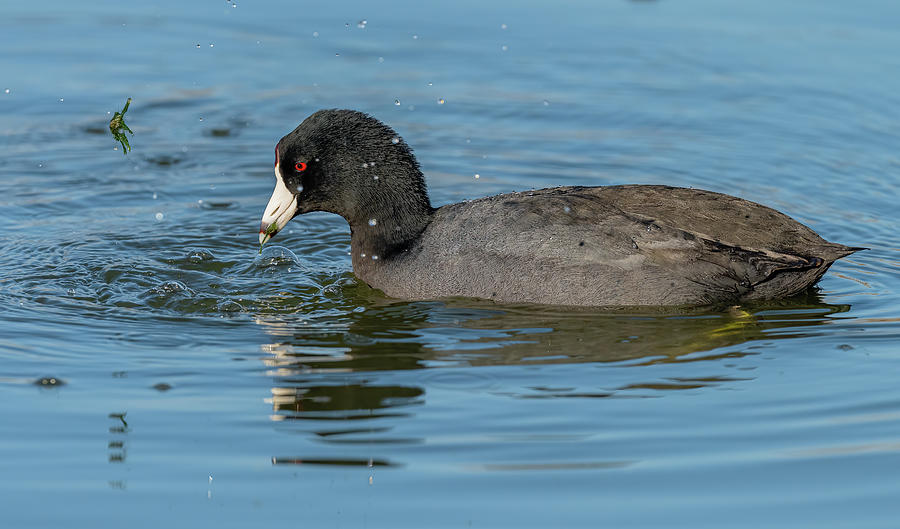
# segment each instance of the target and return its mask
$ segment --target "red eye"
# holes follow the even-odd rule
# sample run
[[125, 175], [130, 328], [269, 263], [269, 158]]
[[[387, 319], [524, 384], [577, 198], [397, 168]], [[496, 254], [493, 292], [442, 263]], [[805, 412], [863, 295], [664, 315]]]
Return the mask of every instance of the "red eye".
[[306, 170], [307, 166], [308, 165], [304, 162], [296, 162], [295, 167], [296, 171], [301, 172]]

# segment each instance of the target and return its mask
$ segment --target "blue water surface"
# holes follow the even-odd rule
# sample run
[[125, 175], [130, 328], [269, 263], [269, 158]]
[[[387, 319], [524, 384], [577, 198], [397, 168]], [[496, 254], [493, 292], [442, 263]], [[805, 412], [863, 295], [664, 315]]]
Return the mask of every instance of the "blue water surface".
[[[5, 4], [0, 26], [0, 527], [375, 527], [894, 528], [900, 518], [900, 256], [898, 208], [900, 193], [900, 4], [895, 2], [737, 1], [415, 2], [63, 2]], [[352, 276], [347, 222], [320, 212], [297, 218], [259, 255], [256, 232], [273, 184], [274, 143], [313, 111], [331, 107], [362, 109], [390, 124], [416, 149], [435, 206], [502, 192], [563, 185], [658, 183], [730, 193], [780, 209], [835, 242], [870, 248], [835, 264], [816, 289], [784, 302], [715, 309], [638, 312], [499, 305], [470, 300], [399, 302], [367, 287]], [[131, 151], [126, 157], [108, 132], [108, 121], [130, 96]]]

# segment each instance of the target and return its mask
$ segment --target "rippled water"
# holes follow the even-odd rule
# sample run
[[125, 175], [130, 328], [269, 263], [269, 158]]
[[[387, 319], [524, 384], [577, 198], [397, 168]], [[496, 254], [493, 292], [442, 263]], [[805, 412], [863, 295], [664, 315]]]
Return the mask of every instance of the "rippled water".
[[[0, 23], [0, 415], [0, 508], [4, 527], [252, 526], [270, 522], [316, 527], [896, 527], [900, 459], [900, 246], [898, 242], [900, 103], [898, 4], [890, 2], [687, 2], [497, 2], [308, 5], [292, 2], [22, 3], [5, 7]], [[354, 107], [386, 120], [416, 149], [436, 205], [534, 186], [662, 183], [731, 193], [776, 207], [837, 242], [872, 248], [836, 263], [817, 289], [790, 301], [718, 311], [603, 312], [465, 301], [396, 303], [357, 281], [351, 274], [348, 225], [337, 217], [317, 213], [296, 219], [258, 256], [256, 229], [273, 184], [272, 145], [317, 108]], [[124, 157], [107, 131], [107, 121], [129, 96], [132, 153]]]

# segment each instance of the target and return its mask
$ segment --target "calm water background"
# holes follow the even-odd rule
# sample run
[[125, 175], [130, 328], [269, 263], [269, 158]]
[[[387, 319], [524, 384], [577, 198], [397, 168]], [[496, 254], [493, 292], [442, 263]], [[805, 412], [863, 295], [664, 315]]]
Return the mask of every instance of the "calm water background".
[[[900, 4], [893, 1], [737, 1], [465, 2], [439, 4], [347, 2], [7, 2], [0, 21], [0, 527], [251, 527], [273, 522], [293, 527], [896, 527], [900, 516], [900, 222], [897, 217], [900, 188]], [[347, 223], [324, 213], [298, 218], [258, 257], [256, 228], [273, 185], [273, 145], [308, 114], [326, 107], [356, 108], [383, 118], [416, 148], [436, 205], [534, 186], [650, 183], [693, 186], [734, 194], [781, 209], [835, 242], [872, 248], [836, 264], [814, 292], [783, 303], [710, 311], [639, 314], [497, 305], [467, 301], [400, 303], [385, 298], [352, 278]], [[135, 98], [126, 120], [135, 132], [128, 157], [117, 151], [105, 125], [129, 96]]]

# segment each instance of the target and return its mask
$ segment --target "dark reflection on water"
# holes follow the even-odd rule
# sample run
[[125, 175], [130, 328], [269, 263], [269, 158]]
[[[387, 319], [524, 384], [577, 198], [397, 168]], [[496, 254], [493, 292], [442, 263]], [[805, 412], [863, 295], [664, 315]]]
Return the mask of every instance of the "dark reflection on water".
[[[721, 310], [701, 309], [620, 310], [608, 311], [527, 306], [505, 306], [472, 301], [398, 303], [376, 298], [342, 325], [315, 325], [305, 320], [268, 321], [261, 315], [256, 321], [279, 340], [263, 347], [270, 355], [264, 360], [276, 382], [271, 391], [272, 421], [291, 424], [313, 439], [335, 447], [357, 444], [373, 451], [379, 445], [399, 446], [425, 443], [424, 437], [402, 435], [395, 431], [403, 421], [413, 418], [432, 390], [462, 390], [518, 399], [649, 398], [671, 391], [723, 388], [755, 379], [746, 366], [737, 374], [677, 376], [642, 381], [642, 367], [663, 364], [709, 362], [717, 364], [760, 354], [764, 348], [752, 344], [805, 337], [850, 311], [850, 304], [827, 304], [814, 290], [790, 300]], [[582, 389], [583, 380], [573, 380], [573, 385], [531, 386], [512, 389], [479, 367], [553, 365], [593, 364], [632, 369], [631, 381], [599, 391]], [[625, 468], [631, 461], [584, 461], [578, 462], [487, 463], [477, 467], [487, 471], [607, 469]], [[275, 457], [272, 464], [361, 465], [362, 459], [308, 457]], [[402, 377], [415, 383], [386, 385], [380, 373], [401, 373], [420, 369], [421, 375]]]
[[704, 353], [753, 341], [794, 338], [811, 334], [814, 327], [831, 323], [835, 314], [848, 313], [850, 304], [825, 304], [820, 296], [811, 291], [804, 296], [765, 305], [734, 307], [721, 312], [704, 309], [619, 310], [614, 312], [566, 309], [561, 307], [507, 307], [470, 301], [399, 303], [373, 306], [351, 315], [347, 324], [331, 328], [285, 321], [267, 322], [262, 315], [256, 320], [265, 328], [270, 328], [280, 340], [265, 347], [274, 355], [270, 362], [284, 373], [309, 371], [324, 372], [422, 369], [439, 365], [513, 365], [528, 361], [534, 364], [641, 361], [640, 363], [688, 362], [721, 357], [719, 352], [710, 356]]

